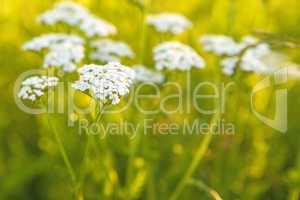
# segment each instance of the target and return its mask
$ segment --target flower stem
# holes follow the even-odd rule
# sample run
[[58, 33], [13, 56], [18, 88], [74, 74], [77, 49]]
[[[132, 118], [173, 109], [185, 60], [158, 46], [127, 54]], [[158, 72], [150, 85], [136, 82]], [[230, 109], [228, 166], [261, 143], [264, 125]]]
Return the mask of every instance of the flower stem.
[[[138, 125], [139, 127], [136, 134], [137, 134], [135, 138], [131, 139], [129, 139], [130, 150], [129, 155], [127, 167], [126, 178], [126, 184], [130, 189], [130, 181], [132, 180], [133, 168], [133, 161], [136, 155], [137, 151], [139, 147], [142, 142], [143, 135], [144, 133], [140, 131], [142, 130], [140, 126], [143, 123], [139, 122]], [[141, 119], [145, 119], [142, 117], [141, 117]], [[143, 120], [139, 120], [141, 121]], [[131, 194], [130, 195], [131, 197]]]
[[[212, 132], [208, 132], [201, 141], [199, 146], [197, 150], [196, 149], [196, 153], [187, 170], [183, 177], [177, 185], [169, 200], [174, 200], [178, 199], [179, 196], [188, 182], [192, 176], [194, 172], [198, 166], [203, 157], [206, 152], [211, 141], [213, 136]], [[216, 114], [211, 121], [211, 126], [216, 120], [218, 115]]]
[[190, 184], [195, 186], [201, 190], [202, 190], [210, 194], [213, 199], [218, 200], [222, 200], [222, 199], [218, 193], [216, 191], [209, 187], [204, 183], [200, 180], [198, 180], [190, 179], [189, 181], [188, 179], [188, 184]]
[[[89, 134], [89, 130], [86, 134], [87, 134], [87, 139], [84, 154], [83, 160], [81, 166], [79, 181], [79, 186], [81, 189], [82, 185], [83, 185], [87, 170], [88, 157], [90, 150], [92, 141], [91, 138], [92, 137], [94, 137]], [[93, 120], [94, 123], [98, 123], [100, 120], [104, 110], [104, 104], [102, 108], [100, 108], [101, 106], [99, 102], [97, 102], [95, 108], [95, 116]], [[83, 197], [83, 194], [82, 195]]]
[[73, 168], [68, 157], [65, 149], [59, 134], [56, 128], [50, 119], [49, 113], [48, 115], [48, 123], [54, 135], [54, 136], [59, 148], [59, 150], [63, 159], [64, 163], [66, 166], [69, 174], [74, 185], [76, 186], [77, 182], [76, 176]]
[[147, 18], [150, 1], [151, 0], [145, 0], [143, 8], [141, 10], [142, 17], [141, 28], [141, 40], [140, 47], [141, 51], [140, 58], [140, 62], [141, 64], [145, 64], [145, 56], [146, 52], [147, 32]]

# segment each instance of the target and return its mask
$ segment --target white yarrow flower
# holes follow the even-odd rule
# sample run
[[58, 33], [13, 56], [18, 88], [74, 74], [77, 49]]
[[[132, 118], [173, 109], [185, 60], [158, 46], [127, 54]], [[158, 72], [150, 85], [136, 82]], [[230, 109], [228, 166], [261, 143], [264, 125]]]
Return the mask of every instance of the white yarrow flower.
[[150, 83], [157, 83], [159, 84], [163, 82], [164, 81], [164, 77], [160, 72], [156, 72], [148, 69], [144, 66], [142, 65], [136, 65], [132, 67], [135, 72], [135, 81], [139, 82]]
[[104, 37], [116, 34], [117, 30], [115, 26], [108, 22], [93, 15], [86, 9], [80, 5], [73, 2], [62, 2], [55, 5], [53, 9], [44, 13], [38, 17], [38, 21], [45, 24], [49, 25], [53, 25], [57, 23], [64, 23], [70, 26], [77, 27], [89, 37], [99, 36]]
[[38, 17], [38, 21], [45, 24], [49, 25], [53, 25], [57, 23], [64, 23], [73, 26], [79, 25], [89, 14], [88, 10], [85, 9], [85, 8], [78, 4], [73, 2], [65, 1], [67, 2], [61, 2], [55, 5], [53, 9], [45, 12]]
[[192, 24], [185, 16], [175, 13], [159, 13], [161, 14], [152, 15], [148, 16], [147, 21], [148, 24], [154, 26], [155, 29], [159, 32], [167, 33], [168, 32], [176, 35], [181, 33], [185, 31], [188, 28], [192, 26]]
[[42, 65], [46, 68], [53, 67], [57, 67], [61, 69], [65, 72], [71, 72], [76, 70], [76, 64], [80, 63], [81, 61], [84, 57], [84, 50], [83, 46], [79, 45], [75, 45], [71, 43], [62, 43], [64, 44], [53, 45], [50, 49], [48, 53], [46, 55], [44, 59], [44, 65]]
[[80, 37], [79, 36], [70, 34], [71, 35], [60, 33], [51, 33], [49, 34], [45, 34], [38, 37], [36, 37], [29, 41], [25, 43], [22, 47], [23, 50], [40, 51], [43, 49], [48, 49], [59, 44], [66, 43], [71, 43], [77, 45], [82, 45], [84, 44], [84, 40]]
[[104, 20], [93, 16], [88, 16], [90, 17], [85, 18], [80, 25], [80, 30], [84, 32], [87, 35], [85, 36], [92, 37], [97, 36], [106, 37], [110, 35], [115, 35], [117, 32], [117, 30], [115, 26], [108, 22]]
[[38, 99], [39, 97], [43, 96], [45, 92], [48, 88], [56, 86], [58, 84], [58, 80], [60, 80], [56, 77], [38, 76], [33, 76], [31, 77], [26, 79], [22, 82], [21, 87], [19, 91], [18, 96], [20, 99], [34, 101]]
[[115, 61], [119, 62], [123, 57], [132, 58], [133, 58], [135, 54], [127, 44], [123, 42], [115, 41], [108, 39], [101, 39], [103, 40], [99, 40], [93, 41], [90, 46], [96, 50], [90, 54], [90, 59], [100, 61], [105, 63]]
[[230, 57], [223, 59], [220, 64], [223, 68], [223, 72], [228, 75], [232, 75], [234, 72], [236, 67], [240, 67], [240, 70], [251, 72], [249, 71], [260, 73], [265, 73], [269, 72], [273, 70], [273, 67], [272, 67], [268, 65], [264, 62], [266, 56], [271, 53], [271, 51], [269, 45], [264, 43], [261, 43], [256, 46], [252, 47], [249, 47], [239, 58], [238, 56]]
[[247, 47], [256, 45], [258, 43], [258, 39], [252, 36], [247, 36], [242, 38], [241, 42], [237, 42], [232, 38], [228, 36], [222, 35], [204, 35], [200, 37], [199, 42], [202, 44], [205, 51], [214, 53], [221, 56], [223, 55], [228, 56], [232, 56], [240, 54]]
[[170, 42], [165, 42], [155, 47], [153, 53], [154, 51], [154, 59], [156, 64], [155, 65], [158, 70], [163, 70], [161, 69], [166, 68], [172, 70], [178, 69], [181, 70], [188, 70], [192, 67], [202, 68], [206, 65], [202, 57], [198, 55], [196, 51], [195, 51], [190, 47], [186, 45], [176, 41], [168, 41]]
[[251, 48], [246, 51], [242, 57], [241, 70], [246, 71], [251, 71], [261, 73], [271, 70], [271, 67], [267, 66], [264, 62], [264, 57], [268, 55], [271, 51], [269, 45], [264, 43], [261, 43], [255, 47]]
[[269, 72], [273, 68], [269, 66], [264, 62], [264, 57], [271, 53], [269, 45], [265, 43], [259, 43], [258, 39], [252, 36], [246, 36], [242, 38], [240, 42], [236, 42], [233, 38], [227, 36], [221, 35], [205, 35], [200, 38], [200, 41], [204, 47], [204, 50], [215, 53], [215, 54], [225, 56], [230, 56], [221, 60], [220, 64], [223, 68], [223, 73], [229, 75], [233, 75], [237, 66], [243, 71], [251, 71], [261, 73]]
[[238, 43], [237, 43], [230, 37], [222, 35], [203, 35], [199, 40], [200, 42], [203, 46], [204, 50], [208, 52], [212, 52], [218, 55], [226, 55], [230, 56], [238, 54], [241, 50], [241, 48]]
[[80, 74], [80, 79], [73, 84], [72, 87], [82, 92], [88, 92], [96, 99], [105, 103], [110, 100], [112, 104], [118, 104], [121, 97], [128, 94], [130, 88], [133, 83], [135, 74], [133, 70], [125, 66], [124, 66], [117, 62], [111, 62], [105, 65], [98, 65], [92, 64], [86, 65], [79, 69], [78, 70], [79, 76]]
[[70, 72], [76, 70], [76, 64], [80, 63], [80, 62], [84, 57], [84, 46], [83, 48], [84, 41], [81, 37], [74, 35], [70, 35], [58, 33], [57, 34], [53, 33], [54, 34], [46, 34], [35, 38], [28, 42], [23, 45], [23, 50], [40, 51], [47, 48], [47, 52], [44, 58], [44, 62], [43, 66], [46, 68], [53, 67], [57, 67], [61, 69], [65, 72]]

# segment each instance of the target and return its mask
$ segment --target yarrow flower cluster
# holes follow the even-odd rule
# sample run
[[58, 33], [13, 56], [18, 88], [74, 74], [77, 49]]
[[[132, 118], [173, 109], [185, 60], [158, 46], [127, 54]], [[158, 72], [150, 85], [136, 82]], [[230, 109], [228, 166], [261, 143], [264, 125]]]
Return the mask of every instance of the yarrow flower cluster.
[[273, 71], [273, 67], [272, 67], [268, 65], [264, 62], [264, 58], [269, 54], [271, 53], [271, 51], [268, 44], [263, 43], [254, 47], [247, 49], [246, 50], [240, 57], [236, 56], [226, 58], [221, 61], [221, 65], [223, 68], [223, 72], [228, 75], [232, 75], [234, 73], [235, 69], [235, 68], [239, 66], [242, 71], [249, 71], [247, 72], [253, 71], [251, 72], [265, 73]]
[[49, 25], [53, 25], [57, 23], [65, 23], [71, 26], [75, 26], [79, 24], [89, 15], [88, 10], [76, 3], [69, 1], [64, 1], [66, 2], [61, 2], [55, 5], [53, 9], [48, 11], [47, 11], [38, 17], [38, 21], [45, 24]]
[[240, 50], [241, 49], [237, 48], [237, 43], [231, 38], [226, 36], [220, 35], [205, 35], [200, 38], [200, 43], [202, 44], [205, 51], [212, 52], [218, 55], [236, 55]]
[[104, 62], [119, 61], [120, 61], [122, 57], [133, 58], [135, 54], [127, 44], [123, 42], [115, 41], [108, 39], [101, 39], [103, 40], [99, 40], [93, 41], [90, 46], [96, 50], [89, 55], [92, 60], [96, 60]]
[[208, 52], [212, 52], [218, 55], [224, 55], [229, 56], [238, 55], [242, 50], [251, 45], [255, 45], [258, 41], [257, 39], [251, 36], [247, 36], [243, 38], [241, 42], [237, 42], [232, 38], [228, 36], [222, 35], [205, 35], [201, 37], [200, 37], [199, 41], [203, 46], [204, 50]]
[[148, 16], [147, 21], [148, 24], [154, 26], [155, 29], [159, 32], [167, 33], [168, 32], [176, 35], [181, 33], [185, 31], [188, 28], [192, 26], [192, 24], [185, 16], [175, 13], [159, 13], [161, 14], [152, 15]]
[[70, 26], [77, 26], [82, 31], [89, 37], [100, 36], [106, 36], [116, 34], [117, 30], [115, 26], [108, 22], [93, 15], [86, 9], [80, 5], [73, 2], [61, 2], [56, 4], [53, 9], [44, 13], [38, 17], [38, 21], [45, 24], [49, 25], [53, 25], [57, 23], [64, 23]]
[[84, 50], [83, 46], [79, 45], [75, 45], [71, 43], [65, 43], [61, 44], [52, 46], [50, 50], [46, 55], [44, 59], [44, 65], [42, 65], [46, 68], [53, 67], [60, 67], [65, 72], [70, 72], [75, 71], [77, 67], [76, 64], [80, 63], [81, 61], [84, 57]]
[[241, 42], [237, 42], [232, 38], [227, 36], [221, 35], [205, 35], [200, 38], [200, 41], [204, 47], [204, 51], [212, 52], [218, 55], [229, 56], [220, 61], [220, 63], [223, 68], [223, 72], [228, 75], [234, 74], [236, 66], [239, 66], [242, 71], [250, 71], [262, 73], [268, 72], [273, 70], [273, 68], [265, 64], [263, 60], [267, 55], [271, 53], [271, 50], [269, 45], [265, 43], [260, 43], [258, 39], [252, 36], [247, 36], [242, 38]]
[[97, 36], [106, 37], [110, 35], [113, 35], [117, 33], [117, 30], [115, 26], [108, 22], [104, 20], [94, 16], [90, 16], [86, 18], [85, 19], [80, 25], [80, 30], [84, 32], [87, 35], [85, 36], [92, 37]]
[[70, 72], [75, 70], [77, 65], [84, 57], [84, 49], [83, 45], [84, 43], [83, 39], [78, 36], [74, 35], [60, 34], [46, 34], [39, 37], [37, 37], [28, 42], [23, 45], [23, 49], [25, 50], [40, 51], [44, 49], [48, 49], [48, 51], [44, 58], [44, 62], [43, 66], [46, 68], [51, 67], [56, 67], [60, 68], [65, 72]]
[[163, 70], [161, 69], [166, 68], [172, 70], [178, 69], [181, 70], [188, 70], [192, 67], [202, 68], [206, 65], [202, 57], [198, 55], [196, 51], [195, 51], [190, 47], [186, 45], [176, 41], [168, 41], [170, 42], [165, 42], [155, 47], [153, 52], [154, 54], [154, 59], [156, 63], [155, 65], [158, 70]]
[[127, 95], [132, 84], [134, 80], [135, 75], [133, 70], [125, 66], [124, 66], [117, 62], [111, 62], [105, 65], [98, 65], [92, 64], [83, 66], [83, 67], [77, 70], [81, 78], [73, 84], [72, 87], [82, 92], [89, 92], [92, 97], [105, 103], [109, 101], [113, 104], [118, 104], [121, 96]]
[[135, 72], [135, 80], [136, 82], [151, 83], [159, 83], [157, 84], [163, 83], [164, 79], [164, 77], [161, 73], [150, 70], [145, 67], [146, 66], [140, 65], [136, 65], [132, 67]]
[[19, 90], [18, 97], [24, 100], [27, 100], [34, 101], [43, 96], [45, 92], [48, 88], [56, 86], [58, 84], [58, 80], [60, 80], [56, 77], [38, 76], [33, 76], [24, 80], [21, 85], [21, 89]]
[[37, 52], [42, 50], [43, 49], [49, 49], [53, 46], [54, 46], [65, 43], [70, 43], [76, 45], [82, 45], [84, 44], [84, 40], [80, 37], [76, 35], [71, 34], [55, 33], [48, 33], [50, 34], [45, 34], [38, 37], [36, 37], [29, 41], [25, 43], [22, 47], [23, 50], [37, 51]]

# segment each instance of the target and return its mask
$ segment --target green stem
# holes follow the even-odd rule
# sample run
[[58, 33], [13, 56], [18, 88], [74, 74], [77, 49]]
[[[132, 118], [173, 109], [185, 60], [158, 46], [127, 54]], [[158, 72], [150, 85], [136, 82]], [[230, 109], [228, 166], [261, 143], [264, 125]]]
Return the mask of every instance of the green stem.
[[140, 63], [143, 64], [145, 63], [146, 45], [147, 39], [147, 18], [148, 12], [150, 1], [151, 0], [145, 0], [143, 9], [141, 9], [142, 13], [142, 21], [141, 28], [142, 26], [141, 41], [140, 47], [141, 51], [140, 58]]
[[153, 169], [149, 167], [149, 178], [147, 192], [147, 199], [149, 200], [153, 200], [157, 199], [155, 193], [156, 195], [155, 191], [154, 180]]
[[[179, 196], [188, 182], [192, 176], [194, 172], [198, 166], [203, 157], [206, 152], [211, 141], [213, 136], [212, 132], [208, 132], [201, 141], [199, 146], [194, 157], [189, 166], [186, 172], [183, 177], [177, 185], [169, 200], [174, 200], [178, 199]], [[218, 115], [216, 114], [211, 121], [211, 126], [216, 120]]]
[[[79, 187], [81, 188], [82, 186], [86, 175], [87, 169], [88, 156], [89, 154], [91, 143], [92, 142], [91, 139], [92, 136], [89, 135], [89, 130], [87, 133], [87, 140], [84, 154], [84, 158], [83, 158], [81, 170], [80, 175], [80, 182]], [[101, 110], [100, 107], [100, 103], [98, 102], [97, 101], [95, 109], [96, 115], [93, 121], [94, 123], [98, 123], [100, 120], [104, 110], [104, 105]]]
[[87, 169], [86, 164], [87, 166], [88, 158], [87, 160], [88, 156], [88, 155], [91, 143], [90, 137], [91, 136], [87, 135], [87, 140], [85, 148], [83, 160], [81, 166], [80, 173], [79, 182], [79, 186], [81, 189], [85, 178], [85, 177]]
[[206, 184], [199, 180], [190, 179], [188, 182], [188, 184], [194, 185], [195, 186], [201, 190], [205, 191], [206, 192], [211, 195], [211, 197], [215, 199], [216, 200], [222, 200], [222, 199], [218, 193], [214, 190], [206, 185]]
[[[139, 146], [142, 140], [142, 137], [143, 133], [138, 130], [137, 133], [136, 138], [132, 139], [130, 142], [130, 149], [127, 168], [126, 179], [126, 184], [130, 189], [130, 181], [132, 178], [133, 165], [133, 161]], [[141, 117], [141, 119], [145, 119], [143, 118]], [[141, 124], [143, 123], [138, 123]]]
[[[125, 199], [131, 199], [130, 188], [130, 181], [132, 177], [133, 169], [133, 161], [140, 143], [141, 143], [143, 134], [139, 130], [137, 133], [136, 139], [135, 137], [131, 142], [130, 140], [130, 149], [128, 161], [127, 165], [126, 178], [126, 185], [128, 189], [128, 195]], [[141, 64], [145, 64], [145, 59], [146, 49], [147, 43], [146, 45], [147, 39], [147, 19], [148, 11], [150, 3], [150, 0], [144, 0], [144, 4], [141, 8], [142, 19], [141, 24], [141, 29], [142, 27], [141, 34], [140, 48], [141, 52], [140, 57], [140, 62]], [[143, 123], [138, 123], [141, 124]]]
[[66, 164], [67, 169], [72, 181], [76, 187], [77, 182], [75, 173], [73, 168], [68, 157], [65, 149], [59, 134], [56, 128], [52, 122], [51, 122], [49, 114], [48, 115], [48, 121], [49, 125], [51, 128], [54, 135], [54, 136], [59, 148], [59, 150], [63, 159], [65, 166]]

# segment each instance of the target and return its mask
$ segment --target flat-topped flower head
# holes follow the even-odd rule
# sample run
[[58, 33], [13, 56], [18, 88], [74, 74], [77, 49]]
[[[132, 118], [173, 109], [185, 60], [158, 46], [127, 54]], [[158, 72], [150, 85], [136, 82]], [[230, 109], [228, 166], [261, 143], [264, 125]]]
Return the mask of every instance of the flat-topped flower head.
[[93, 15], [86, 9], [80, 5], [73, 2], [62, 2], [55, 5], [53, 9], [44, 13], [38, 17], [38, 21], [45, 24], [49, 25], [53, 25], [58, 23], [62, 23], [66, 24], [70, 26], [77, 27], [88, 37], [100, 36], [103, 37], [116, 34], [117, 30], [115, 26], [108, 22]]
[[85, 33], [86, 36], [89, 37], [99, 36], [102, 37], [106, 37], [110, 35], [114, 35], [118, 32], [117, 31], [116, 27], [112, 24], [104, 20], [94, 16], [90, 16], [86, 18], [85, 18], [80, 25], [80, 30]]
[[214, 53], [218, 55], [228, 55], [230, 56], [238, 54], [241, 50], [238, 43], [237, 43], [230, 37], [223, 35], [203, 35], [199, 40], [200, 42], [203, 46], [205, 51]]
[[46, 68], [53, 67], [61, 68], [60, 69], [65, 72], [70, 72], [76, 70], [76, 64], [80, 63], [80, 62], [84, 57], [84, 46], [83, 48], [84, 41], [81, 37], [74, 35], [70, 35], [58, 33], [54, 33], [50, 34], [46, 34], [35, 38], [28, 42], [23, 45], [23, 50], [40, 51], [47, 48], [47, 52], [44, 58], [44, 62], [43, 66]]
[[272, 52], [268, 44], [264, 43], [262, 43], [252, 48], [247, 49], [245, 53], [243, 54], [242, 58], [241, 69], [245, 71], [250, 71], [262, 73], [266, 72], [272, 69], [270, 68], [272, 67], [267, 66], [264, 61], [265, 57]]
[[64, 72], [70, 72], [75, 71], [77, 67], [76, 64], [79, 64], [84, 57], [84, 48], [82, 45], [78, 45], [71, 43], [63, 43], [61, 44], [53, 45], [49, 50], [49, 52], [45, 55], [43, 67], [47, 68], [52, 67], [56, 67], [60, 69]]
[[204, 47], [206, 51], [212, 52], [218, 55], [229, 56], [221, 60], [220, 64], [223, 68], [223, 73], [229, 75], [234, 74], [236, 67], [239, 67], [241, 71], [250, 71], [254, 72], [263, 73], [269, 72], [273, 70], [273, 68], [267, 65], [264, 61], [264, 57], [271, 53], [270, 46], [265, 43], [261, 43], [257, 38], [250, 35], [243, 37], [240, 42], [236, 42], [233, 38], [223, 35], [205, 35], [200, 38], [200, 41]]
[[181, 70], [188, 70], [192, 68], [193, 67], [202, 68], [206, 65], [202, 57], [198, 55], [199, 54], [190, 47], [186, 45], [176, 41], [168, 41], [170, 42], [165, 42], [159, 45], [154, 48], [154, 57], [156, 69], [161, 70], [165, 68], [172, 70], [178, 69]]
[[271, 53], [271, 50], [268, 44], [264, 43], [261, 43], [256, 46], [253, 47], [249, 47], [240, 57], [236, 56], [226, 58], [221, 61], [221, 65], [223, 68], [223, 72], [228, 75], [232, 75], [234, 72], [236, 67], [240, 67], [240, 70], [251, 72], [249, 71], [260, 73], [266, 73], [272, 71], [273, 71], [273, 67], [270, 66], [266, 64], [265, 59], [266, 56]]
[[53, 25], [57, 23], [64, 23], [73, 26], [79, 25], [89, 14], [89, 11], [85, 9], [85, 8], [78, 4], [73, 2], [65, 1], [66, 2], [61, 2], [55, 5], [54, 8], [42, 14], [38, 17], [38, 21], [41, 23], [49, 25]]
[[43, 96], [48, 89], [57, 85], [59, 80], [57, 77], [37, 76], [33, 76], [26, 79], [22, 82], [21, 87], [19, 91], [18, 96], [20, 99], [34, 101], [38, 99]]
[[98, 65], [92, 64], [86, 65], [79, 69], [78, 68], [78, 72], [80, 76], [79, 80], [74, 83], [72, 87], [82, 92], [89, 92], [90, 95], [97, 100], [101, 101], [105, 103], [110, 102], [113, 104], [118, 104], [121, 97], [127, 95], [132, 84], [134, 80], [135, 74], [133, 70], [117, 62], [111, 62], [105, 65]]
[[200, 37], [199, 41], [203, 46], [205, 51], [214, 53], [218, 55], [232, 56], [240, 54], [244, 49], [250, 46], [254, 45], [258, 43], [258, 39], [252, 36], [246, 36], [242, 38], [241, 42], [237, 42], [232, 38], [228, 36], [222, 35], [205, 35], [201, 37]]
[[159, 84], [164, 82], [164, 76], [159, 72], [153, 71], [146, 68], [145, 66], [141, 65], [136, 65], [132, 67], [135, 72], [135, 80], [136, 82], [151, 83], [155, 83]]
[[80, 37], [76, 35], [59, 33], [52, 33], [48, 34], [45, 34], [38, 37], [36, 37], [29, 41], [25, 43], [22, 47], [23, 50], [37, 51], [41, 51], [43, 49], [48, 49], [59, 44], [66, 43], [71, 43], [77, 45], [82, 45], [84, 44], [84, 40]]
[[156, 31], [164, 33], [171, 33], [175, 35], [179, 34], [183, 32], [188, 28], [192, 26], [192, 23], [184, 16], [180, 14], [174, 13], [159, 13], [161, 14], [152, 15], [148, 16], [147, 21], [148, 24], [152, 26], [156, 29]]
[[90, 54], [90, 59], [100, 61], [105, 63], [108, 62], [117, 61], [119, 62], [123, 57], [128, 58], [133, 58], [135, 54], [127, 44], [123, 42], [110, 40], [111, 39], [103, 39], [99, 40], [96, 40], [91, 43], [91, 47], [95, 49], [95, 51]]

